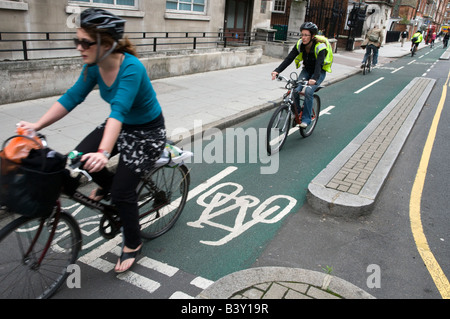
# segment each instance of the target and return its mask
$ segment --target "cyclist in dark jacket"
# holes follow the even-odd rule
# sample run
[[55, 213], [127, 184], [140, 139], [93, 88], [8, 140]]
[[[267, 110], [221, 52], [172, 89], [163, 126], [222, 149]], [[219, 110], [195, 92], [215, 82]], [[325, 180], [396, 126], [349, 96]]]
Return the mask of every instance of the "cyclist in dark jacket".
[[[306, 22], [300, 28], [301, 34], [301, 38], [281, 64], [271, 73], [273, 80], [295, 60], [298, 68], [303, 60], [303, 68], [299, 75], [298, 79], [304, 79], [308, 80], [308, 86], [305, 92], [305, 106], [302, 115], [302, 122], [300, 126], [305, 129], [311, 121], [311, 115], [313, 103], [313, 94], [317, 87], [322, 83], [326, 76], [326, 71], [331, 72], [331, 68], [332, 54], [326, 44], [326, 38], [317, 36], [318, 28], [314, 23]], [[301, 93], [303, 86], [299, 85], [296, 90]], [[298, 94], [296, 94], [297, 104], [299, 99]]]

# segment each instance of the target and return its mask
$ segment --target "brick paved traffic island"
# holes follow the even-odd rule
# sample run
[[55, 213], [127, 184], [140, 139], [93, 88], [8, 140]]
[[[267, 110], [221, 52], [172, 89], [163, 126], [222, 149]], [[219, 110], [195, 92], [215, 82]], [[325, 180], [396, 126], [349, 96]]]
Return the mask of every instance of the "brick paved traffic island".
[[335, 216], [356, 217], [370, 212], [382, 187], [418, 116], [435, 83], [434, 79], [418, 77], [414, 79], [384, 109], [323, 171], [309, 184], [307, 198], [310, 205], [318, 212]]

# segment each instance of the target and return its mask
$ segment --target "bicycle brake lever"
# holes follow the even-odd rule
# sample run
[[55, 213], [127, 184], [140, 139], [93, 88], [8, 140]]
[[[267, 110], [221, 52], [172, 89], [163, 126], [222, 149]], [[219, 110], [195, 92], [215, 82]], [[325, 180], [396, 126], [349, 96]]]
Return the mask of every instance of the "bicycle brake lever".
[[83, 174], [88, 180], [89, 182], [92, 181], [92, 178], [90, 174], [86, 171], [79, 168], [76, 168], [72, 170], [74, 171], [74, 172]]

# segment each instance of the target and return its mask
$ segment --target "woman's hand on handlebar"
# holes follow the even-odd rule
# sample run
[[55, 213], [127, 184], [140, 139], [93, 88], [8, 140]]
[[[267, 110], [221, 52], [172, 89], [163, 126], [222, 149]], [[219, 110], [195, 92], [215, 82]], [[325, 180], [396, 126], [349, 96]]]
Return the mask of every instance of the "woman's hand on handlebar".
[[310, 86], [315, 85], [317, 81], [313, 79], [309, 79], [308, 81], [308, 85]]
[[103, 154], [98, 152], [94, 153], [89, 153], [85, 154], [81, 157], [81, 161], [84, 162], [83, 168], [90, 173], [100, 172], [99, 171], [101, 170], [107, 165], [108, 161], [107, 157]]
[[274, 71], [271, 73], [272, 79], [273, 80], [275, 80], [277, 77], [279, 73]]
[[26, 129], [24, 130], [37, 131], [40, 129], [36, 123], [34, 123], [23, 121], [19, 121], [21, 122], [17, 123], [17, 127], [20, 127]]

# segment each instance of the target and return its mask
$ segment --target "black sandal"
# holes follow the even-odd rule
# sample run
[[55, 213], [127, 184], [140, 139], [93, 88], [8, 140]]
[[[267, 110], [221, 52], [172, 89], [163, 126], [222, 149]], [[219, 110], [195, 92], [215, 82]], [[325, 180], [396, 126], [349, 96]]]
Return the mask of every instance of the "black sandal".
[[137, 259], [137, 257], [141, 252], [142, 248], [142, 244], [141, 243], [141, 247], [135, 251], [129, 252], [124, 252], [122, 249], [122, 252], [119, 258], [120, 264], [121, 265], [125, 260], [134, 258], [134, 260], [130, 266], [124, 270], [120, 271], [116, 270], [116, 267], [114, 270], [117, 274], [123, 273], [129, 270], [135, 263]]

